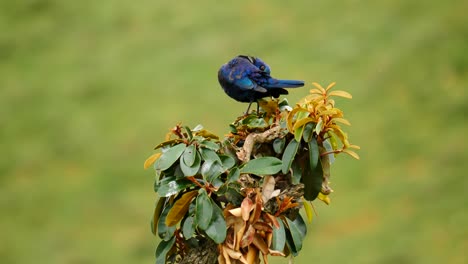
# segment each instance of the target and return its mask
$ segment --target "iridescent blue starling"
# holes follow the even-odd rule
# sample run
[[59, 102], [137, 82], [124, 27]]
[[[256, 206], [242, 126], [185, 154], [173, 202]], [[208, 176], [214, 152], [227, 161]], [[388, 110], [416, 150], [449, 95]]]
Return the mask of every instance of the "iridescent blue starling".
[[277, 98], [283, 94], [288, 94], [288, 91], [282, 88], [292, 88], [301, 87], [304, 85], [304, 81], [294, 80], [284, 80], [276, 79], [270, 76], [271, 70], [269, 66], [259, 58], [253, 57], [251, 56], [239, 55], [221, 67], [218, 72], [218, 78], [219, 82], [226, 94], [237, 101], [249, 103], [246, 113], [247, 115], [251, 105], [251, 104], [259, 99], [266, 97], [272, 97]]

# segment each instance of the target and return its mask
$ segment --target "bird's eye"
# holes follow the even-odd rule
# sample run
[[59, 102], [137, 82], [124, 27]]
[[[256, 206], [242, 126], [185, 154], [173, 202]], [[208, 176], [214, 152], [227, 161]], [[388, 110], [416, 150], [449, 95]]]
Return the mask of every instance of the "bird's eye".
[[264, 71], [265, 70], [265, 66], [263, 65], [261, 65], [260, 68], [260, 70]]

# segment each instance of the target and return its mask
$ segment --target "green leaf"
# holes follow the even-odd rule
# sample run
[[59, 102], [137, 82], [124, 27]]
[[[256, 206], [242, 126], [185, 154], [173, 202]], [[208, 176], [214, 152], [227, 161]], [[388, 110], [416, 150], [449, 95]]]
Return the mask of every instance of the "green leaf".
[[189, 145], [185, 150], [182, 156], [182, 158], [184, 162], [187, 166], [192, 166], [195, 161], [196, 155], [197, 153], [195, 145]]
[[187, 146], [183, 143], [174, 146], [169, 149], [163, 153], [156, 164], [158, 166], [155, 166], [157, 170], [161, 170], [162, 171], [166, 170], [172, 166], [179, 158], [185, 150]]
[[312, 139], [315, 126], [315, 124], [310, 122], [305, 125], [303, 133], [303, 138], [305, 142], [309, 142]]
[[240, 176], [240, 172], [239, 168], [235, 167], [236, 168], [231, 169], [227, 177], [227, 178], [226, 182], [229, 183], [234, 182], [238, 180]]
[[333, 150], [337, 150], [338, 148], [338, 141], [337, 137], [334, 132], [328, 131], [327, 133], [329, 137], [330, 142]]
[[272, 236], [272, 240], [270, 248], [273, 250], [279, 251], [283, 251], [285, 246], [286, 240], [286, 234], [284, 225], [282, 221], [280, 220], [278, 221], [279, 225], [279, 228], [273, 228]]
[[224, 182], [220, 177], [216, 177], [211, 180], [211, 184], [216, 188], [217, 188], [221, 187], [224, 183]]
[[213, 142], [208, 140], [205, 140], [201, 142], [200, 145], [206, 148], [216, 151], [220, 149], [220, 146], [217, 144]]
[[292, 172], [291, 179], [291, 183], [295, 185], [300, 183], [301, 181], [302, 174], [300, 165], [298, 159], [294, 159], [291, 166]]
[[173, 145], [174, 144], [183, 142], [183, 139], [177, 138], [178, 139], [174, 139], [163, 142], [154, 147], [154, 151], [155, 150], [159, 148], [165, 147], [169, 145]]
[[220, 161], [221, 159], [222, 167], [225, 169], [223, 170], [227, 170], [231, 168], [235, 165], [236, 161], [235, 163], [235, 159], [228, 155], [219, 155]]
[[238, 132], [236, 126], [232, 124], [230, 124], [229, 127], [231, 133], [236, 134]]
[[232, 204], [236, 206], [240, 206], [244, 198], [245, 197], [240, 194], [240, 188], [238, 183], [232, 183], [234, 184], [229, 184], [229, 185], [225, 187], [224, 195], [228, 201]]
[[300, 145], [299, 142], [294, 139], [292, 139], [287, 146], [283, 154], [282, 159], [282, 173], [285, 174], [288, 172], [295, 157], [299, 146]]
[[172, 207], [173, 206], [167, 203], [159, 219], [157, 227], [158, 235], [163, 240], [167, 241], [172, 237], [173, 237], [176, 228], [175, 226], [169, 227], [165, 224], [166, 218], [168, 214]]
[[175, 175], [170, 177], [166, 177], [161, 180], [157, 186], [155, 186], [155, 191], [162, 197], [167, 197], [176, 194], [181, 191], [187, 188], [194, 186], [195, 184], [189, 180], [185, 178], [176, 179]]
[[194, 132], [198, 132], [202, 130], [203, 128], [204, 127], [200, 124], [199, 124], [194, 128], [191, 130]]
[[205, 161], [201, 168], [201, 173], [203, 177], [206, 181], [211, 182], [213, 181], [220, 175], [224, 172], [224, 170], [220, 162], [216, 160], [215, 161], [211, 160], [207, 160], [209, 161]]
[[[317, 160], [315, 168], [311, 168], [312, 162], [313, 157], [311, 157], [311, 152], [309, 149], [309, 154], [304, 153], [303, 157], [309, 157], [302, 159], [301, 166], [303, 174], [301, 180], [304, 184], [304, 198], [309, 201], [313, 201], [321, 190], [322, 186], [323, 176], [323, 172], [322, 165], [320, 159]], [[313, 141], [309, 142], [310, 143]]]
[[300, 214], [298, 214], [295, 220], [296, 221], [292, 221], [288, 218], [286, 218], [287, 224], [288, 227], [286, 231], [288, 232], [291, 237], [294, 244], [294, 250], [296, 254], [302, 249], [303, 241], [304, 238], [306, 234], [306, 230], [307, 230], [304, 222]]
[[279, 103], [278, 105], [281, 112], [286, 111], [284, 110], [291, 111], [292, 109], [289, 105], [289, 103], [287, 99], [288, 98], [283, 98]]
[[329, 159], [330, 164], [333, 164], [335, 160], [335, 156], [333, 152], [334, 150], [331, 143], [329, 139], [325, 139], [327, 140], [323, 141], [322, 146], [324, 147], [326, 152], [331, 152], [325, 156], [328, 156], [328, 161]]
[[242, 124], [243, 124], [250, 128], [262, 128], [267, 126], [268, 125], [263, 118], [258, 117], [257, 114], [252, 114], [242, 120]]
[[221, 164], [221, 160], [217, 153], [212, 149], [208, 148], [206, 148], [202, 147], [201, 149], [200, 147], [200, 152], [203, 159], [203, 160], [208, 161], [219, 161]]
[[185, 177], [186, 176], [192, 176], [196, 175], [200, 168], [201, 162], [201, 158], [199, 153], [195, 150], [194, 155], [195, 157], [193, 162], [192, 165], [188, 165], [186, 162], [185, 156], [185, 152], [184, 154], [180, 160], [180, 167]]
[[309, 113], [308, 111], [304, 109], [303, 111], [299, 111], [297, 114], [296, 118], [296, 122], [298, 122], [303, 119], [308, 117], [310, 115], [310, 111]]
[[189, 140], [191, 140], [193, 137], [192, 131], [191, 130], [188, 126], [184, 126], [184, 128], [187, 134]]
[[151, 230], [154, 235], [156, 235], [157, 231], [158, 222], [164, 208], [164, 205], [166, 201], [166, 198], [162, 197], [161, 197], [156, 204], [152, 219], [151, 220]]
[[205, 231], [208, 236], [217, 244], [219, 244], [223, 243], [226, 237], [227, 231], [226, 223], [223, 214], [222, 210], [215, 204], [213, 204], [213, 212], [211, 221], [208, 227]]
[[302, 127], [298, 127], [294, 132], [294, 139], [298, 142], [300, 142], [303, 134], [304, 126], [300, 126]]
[[261, 157], [259, 158], [253, 159], [247, 162], [241, 169], [241, 173], [248, 173], [258, 175], [269, 175], [278, 173], [281, 169], [283, 165], [282, 161], [277, 158], [273, 157]]
[[306, 237], [307, 233], [307, 225], [303, 218], [301, 214], [298, 214], [296, 218], [295, 218], [293, 222], [298, 229], [299, 229], [302, 239], [304, 239]]
[[161, 241], [158, 246], [155, 253], [156, 257], [156, 264], [165, 264], [166, 262], [167, 253], [171, 250], [175, 243], [175, 237], [173, 236], [170, 240], [166, 241]]
[[186, 240], [194, 236], [195, 234], [195, 220], [194, 216], [190, 216], [186, 218], [182, 226], [182, 232]]
[[276, 138], [273, 142], [273, 148], [275, 152], [275, 153], [279, 154], [283, 153], [283, 150], [285, 146], [286, 138], [284, 137], [282, 138]]
[[308, 145], [309, 147], [309, 153], [310, 165], [311, 169], [312, 169], [316, 168], [319, 158], [319, 149], [316, 138], [314, 137], [309, 141]]
[[212, 218], [213, 210], [213, 206], [210, 196], [209, 198], [205, 190], [206, 189], [200, 189], [199, 194], [196, 200], [196, 221], [200, 229], [205, 230], [209, 227]]

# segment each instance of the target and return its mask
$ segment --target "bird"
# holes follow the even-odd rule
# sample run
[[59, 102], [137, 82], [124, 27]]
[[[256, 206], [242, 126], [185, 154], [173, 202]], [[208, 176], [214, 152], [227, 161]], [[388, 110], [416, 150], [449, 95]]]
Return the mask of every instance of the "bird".
[[258, 100], [265, 97], [272, 97], [277, 98], [281, 95], [285, 95], [289, 92], [285, 88], [295, 88], [304, 86], [304, 81], [298, 80], [284, 80], [273, 78], [271, 75], [271, 68], [264, 61], [257, 57], [242, 55], [238, 55], [220, 67], [218, 74], [218, 80], [225, 93], [230, 97], [240, 102], [249, 103], [248, 107], [245, 114], [247, 115], [253, 102], [257, 102], [257, 114], [259, 109]]

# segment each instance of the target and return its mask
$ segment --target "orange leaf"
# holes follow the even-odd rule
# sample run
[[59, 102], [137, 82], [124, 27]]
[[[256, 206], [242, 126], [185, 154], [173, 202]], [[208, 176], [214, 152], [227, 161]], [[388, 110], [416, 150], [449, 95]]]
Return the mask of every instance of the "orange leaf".
[[166, 218], [165, 222], [167, 226], [172, 226], [178, 223], [184, 216], [187, 212], [189, 208], [189, 206], [193, 198], [198, 195], [198, 190], [194, 190], [184, 194], [177, 200], [176, 201], [173, 206], [170, 210]]
[[258, 258], [258, 254], [259, 250], [254, 246], [250, 245], [248, 248], [246, 255], [246, 257], [247, 263], [251, 264], [253, 263], [257, 263]]
[[268, 224], [264, 222], [257, 222], [253, 224], [253, 227], [257, 230], [267, 232], [271, 232], [273, 231], [272, 227]]
[[148, 158], [146, 160], [144, 163], [144, 169], [146, 169], [150, 167], [162, 154], [163, 153], [156, 153], [152, 155]]
[[280, 228], [279, 222], [278, 221], [276, 217], [268, 213], [264, 213], [265, 216], [267, 217], [264, 219], [271, 223], [273, 224], [273, 225], [276, 229]]
[[256, 232], [255, 228], [251, 225], [249, 227], [242, 237], [240, 244], [241, 249], [242, 248], [246, 247], [251, 244], [254, 238], [254, 236], [256, 233]]
[[259, 236], [261, 235], [255, 234], [253, 238], [253, 243], [262, 253], [263, 254], [268, 254], [269, 250], [267, 244], [262, 237]]
[[254, 209], [253, 202], [250, 198], [246, 197], [243, 201], [241, 205], [241, 212], [242, 218], [245, 222], [246, 221], [248, 220], [250, 216], [250, 212]]
[[255, 206], [252, 214], [249, 220], [250, 223], [256, 223], [260, 217], [262, 212], [262, 204], [263, 206], [261, 195], [258, 191], [257, 194], [255, 198]]

